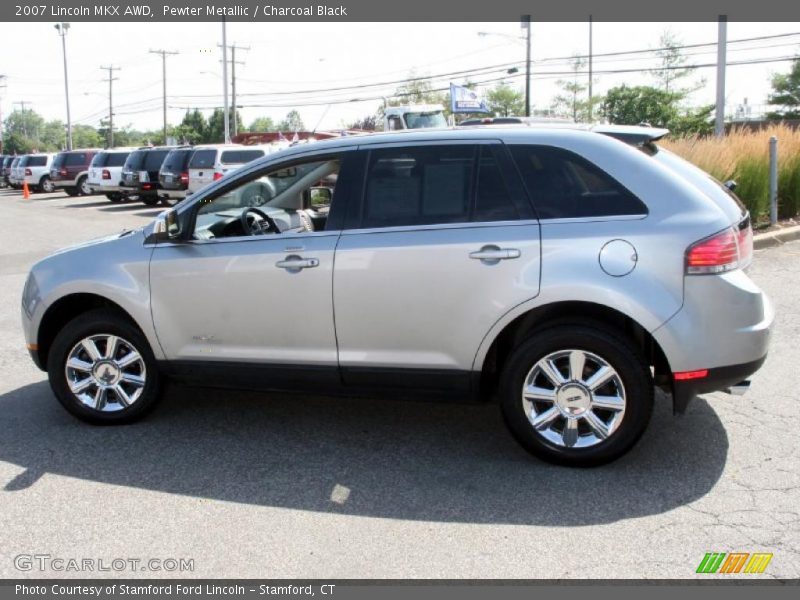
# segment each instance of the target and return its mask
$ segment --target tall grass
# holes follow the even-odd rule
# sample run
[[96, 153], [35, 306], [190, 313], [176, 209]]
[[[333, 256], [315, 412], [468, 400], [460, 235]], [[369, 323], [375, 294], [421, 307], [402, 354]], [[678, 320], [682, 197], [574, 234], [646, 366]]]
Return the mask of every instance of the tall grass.
[[700, 167], [721, 181], [733, 179], [737, 182], [736, 193], [747, 206], [756, 221], [769, 217], [769, 138], [775, 135], [778, 139], [778, 213], [780, 218], [796, 217], [800, 212], [800, 131], [781, 124], [776, 124], [758, 131], [736, 128], [723, 138], [709, 137], [689, 137], [663, 140], [660, 144]]

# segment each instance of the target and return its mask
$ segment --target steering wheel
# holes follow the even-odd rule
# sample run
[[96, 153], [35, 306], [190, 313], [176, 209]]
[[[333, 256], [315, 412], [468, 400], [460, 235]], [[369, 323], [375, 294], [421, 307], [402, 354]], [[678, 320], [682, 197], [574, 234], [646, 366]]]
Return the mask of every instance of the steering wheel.
[[270, 233], [280, 233], [280, 230], [274, 220], [259, 208], [251, 207], [245, 207], [242, 212], [240, 218], [242, 227], [245, 233], [252, 236]]

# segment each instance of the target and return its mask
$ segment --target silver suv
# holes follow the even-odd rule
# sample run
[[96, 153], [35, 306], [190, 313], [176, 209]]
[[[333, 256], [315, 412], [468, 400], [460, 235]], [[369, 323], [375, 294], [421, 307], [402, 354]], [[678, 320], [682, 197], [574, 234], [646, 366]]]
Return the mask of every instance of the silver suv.
[[204, 384], [305, 392], [496, 400], [514, 437], [532, 454], [560, 464], [587, 466], [612, 461], [631, 448], [647, 427], [657, 385], [672, 394], [675, 412], [682, 412], [694, 395], [719, 390], [741, 390], [766, 358], [773, 312], [769, 301], [744, 272], [752, 256], [752, 232], [748, 212], [727, 188], [653, 142], [664, 131], [642, 128], [526, 126], [446, 129], [349, 137], [295, 147], [267, 156], [206, 187], [146, 227], [62, 251], [33, 266], [21, 299], [23, 325], [32, 360], [47, 373], [56, 398], [75, 416], [93, 423], [126, 423], [140, 418], [156, 404], [164, 377]]

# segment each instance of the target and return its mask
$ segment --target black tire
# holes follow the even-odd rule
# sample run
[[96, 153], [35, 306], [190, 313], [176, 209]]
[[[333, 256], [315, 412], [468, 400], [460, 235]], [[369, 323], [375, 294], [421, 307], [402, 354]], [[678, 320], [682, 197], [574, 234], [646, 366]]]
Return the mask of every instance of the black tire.
[[66, 187], [65, 186], [64, 191], [67, 195], [71, 197], [75, 197], [79, 195], [79, 189], [76, 187]]
[[47, 193], [52, 193], [55, 189], [55, 188], [49, 176], [45, 175], [40, 179], [38, 188], [40, 192]]
[[[638, 350], [621, 332], [598, 325], [558, 325], [534, 332], [514, 350], [506, 363], [501, 376], [499, 391], [501, 409], [506, 423], [514, 437], [529, 453], [549, 462], [570, 467], [591, 467], [611, 462], [628, 452], [643, 434], [652, 414], [654, 389], [651, 372]], [[624, 388], [625, 406], [617, 427], [604, 439], [588, 447], [569, 447], [554, 442], [538, 432], [530, 422], [523, 404], [522, 391], [527, 377], [539, 360], [556, 352], [573, 349], [587, 352], [602, 359], [615, 370]], [[567, 418], [558, 415], [549, 431], [552, 436], [561, 419], [563, 433]], [[553, 407], [560, 411], [554, 402]], [[542, 412], [546, 410], [545, 402]]]
[[141, 202], [148, 206], [155, 206], [159, 204], [160, 199], [157, 196], [143, 195], [140, 198]]
[[86, 186], [86, 184], [88, 177], [86, 176], [82, 176], [77, 180], [76, 185], [77, 191], [80, 196], [87, 196], [92, 195], [91, 189]]
[[[51, 388], [59, 401], [72, 415], [86, 422], [99, 425], [126, 424], [139, 420], [155, 407], [159, 399], [160, 389], [160, 378], [156, 362], [147, 340], [138, 328], [116, 312], [108, 309], [95, 309], [81, 315], [68, 323], [57, 335], [48, 353], [47, 370]], [[88, 337], [103, 334], [117, 336], [134, 347], [141, 356], [143, 368], [139, 367], [145, 381], [140, 394], [129, 406], [106, 412], [97, 410], [81, 402], [71, 391], [67, 377], [66, 365], [72, 351], [81, 341]], [[109, 402], [116, 403], [116, 395], [113, 391], [109, 393]]]
[[123, 200], [123, 196], [119, 193], [107, 193], [106, 195], [107, 199], [111, 201], [111, 202], [118, 203], [122, 201]]

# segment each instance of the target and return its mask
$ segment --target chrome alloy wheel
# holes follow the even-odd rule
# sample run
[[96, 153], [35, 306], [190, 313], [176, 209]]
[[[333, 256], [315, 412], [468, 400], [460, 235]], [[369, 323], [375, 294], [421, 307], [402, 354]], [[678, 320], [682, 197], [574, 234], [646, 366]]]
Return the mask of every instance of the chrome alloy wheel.
[[142, 394], [146, 383], [146, 370], [144, 360], [139, 351], [127, 340], [111, 334], [99, 334], [82, 339], [70, 351], [65, 367], [66, 379], [72, 393], [81, 404], [98, 411], [111, 412], [122, 410], [137, 401]]
[[523, 409], [530, 423], [537, 433], [553, 444], [569, 448], [583, 448], [596, 445], [611, 436], [619, 426], [624, 416], [626, 404], [625, 388], [619, 375], [610, 364], [598, 355], [582, 350], [570, 349], [551, 353], [539, 360], [526, 376], [522, 392]]

